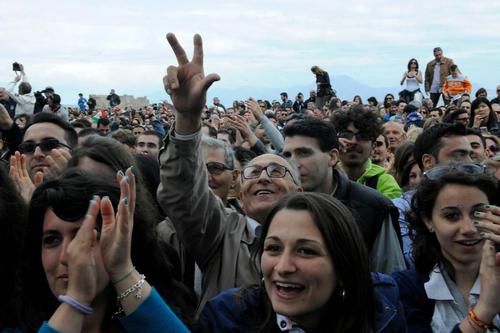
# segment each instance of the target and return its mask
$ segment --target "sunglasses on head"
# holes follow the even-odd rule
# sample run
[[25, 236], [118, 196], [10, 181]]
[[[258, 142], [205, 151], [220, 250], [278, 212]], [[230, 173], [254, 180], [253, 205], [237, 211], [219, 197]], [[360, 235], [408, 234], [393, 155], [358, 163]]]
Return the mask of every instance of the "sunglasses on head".
[[430, 179], [435, 180], [440, 178], [446, 174], [453, 172], [461, 172], [469, 174], [482, 174], [486, 173], [486, 166], [481, 164], [466, 163], [462, 164], [453, 164], [437, 166], [423, 173], [423, 175]]
[[500, 150], [499, 146], [495, 145], [489, 145], [491, 146], [487, 147], [491, 152], [495, 153], [499, 151]]
[[59, 147], [62, 146], [67, 148], [71, 150], [71, 147], [66, 144], [63, 143], [56, 139], [47, 139], [40, 142], [41, 143], [28, 142], [24, 142], [19, 145], [18, 148], [19, 151], [24, 154], [33, 154], [38, 146], [43, 151], [41, 152], [47, 153], [54, 149]]

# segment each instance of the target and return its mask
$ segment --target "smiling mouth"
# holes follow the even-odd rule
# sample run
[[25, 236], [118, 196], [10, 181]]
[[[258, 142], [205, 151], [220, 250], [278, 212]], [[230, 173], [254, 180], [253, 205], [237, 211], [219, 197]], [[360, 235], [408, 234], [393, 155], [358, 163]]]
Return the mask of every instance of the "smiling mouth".
[[478, 244], [484, 240], [482, 239], [478, 239], [480, 240], [465, 240], [457, 241], [455, 242], [463, 246], [467, 246], [472, 247]]
[[274, 194], [274, 192], [271, 192], [273, 191], [262, 189], [264, 190], [258, 190], [253, 194], [256, 196], [266, 196]]
[[277, 294], [281, 297], [287, 299], [295, 298], [305, 290], [305, 286], [301, 284], [294, 283], [276, 282], [275, 281], [275, 285], [277, 290]]

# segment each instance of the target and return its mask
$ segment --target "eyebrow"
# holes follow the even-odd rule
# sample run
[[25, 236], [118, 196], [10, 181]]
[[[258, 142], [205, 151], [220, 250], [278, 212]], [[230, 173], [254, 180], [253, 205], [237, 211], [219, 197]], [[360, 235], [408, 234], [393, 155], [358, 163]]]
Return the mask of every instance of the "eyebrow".
[[[300, 238], [295, 241], [295, 243], [299, 244], [310, 243], [315, 244], [321, 246], [323, 246], [323, 244], [315, 240], [309, 239]], [[281, 241], [281, 240], [279, 237], [275, 236], [269, 236], [264, 240], [268, 240]]]

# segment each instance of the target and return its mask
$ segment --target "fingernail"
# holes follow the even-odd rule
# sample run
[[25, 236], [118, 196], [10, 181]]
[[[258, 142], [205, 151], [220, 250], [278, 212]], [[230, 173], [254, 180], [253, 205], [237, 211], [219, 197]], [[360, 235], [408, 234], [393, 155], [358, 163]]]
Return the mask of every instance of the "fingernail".
[[125, 176], [124, 172], [121, 170], [119, 170], [119, 175], [123, 177]]
[[491, 208], [491, 205], [485, 204], [483, 207], [487, 209]]
[[475, 211], [474, 214], [474, 216], [479, 216], [477, 217], [482, 216], [485, 214], [483, 212]]
[[481, 223], [478, 221], [473, 221], [473, 225], [478, 225]]
[[174, 83], [171, 83], [170, 87], [172, 88], [170, 89], [177, 89], [178, 87], [177, 83], [176, 82], [172, 82]]
[[130, 169], [131, 172], [135, 177], [136, 173], [136, 167], [135, 166], [131, 166]]
[[97, 201], [100, 197], [98, 195], [94, 195], [93, 197], [93, 201]]
[[130, 180], [128, 176], [125, 176], [125, 181], [128, 183], [130, 183]]
[[123, 200], [124, 204], [127, 205], [128, 205], [128, 197], [125, 197]]
[[482, 237], [486, 237], [487, 235], [488, 234], [484, 232], [480, 232], [479, 235]]
[[105, 195], [107, 196], [103, 196], [102, 200], [110, 200], [109, 196]]

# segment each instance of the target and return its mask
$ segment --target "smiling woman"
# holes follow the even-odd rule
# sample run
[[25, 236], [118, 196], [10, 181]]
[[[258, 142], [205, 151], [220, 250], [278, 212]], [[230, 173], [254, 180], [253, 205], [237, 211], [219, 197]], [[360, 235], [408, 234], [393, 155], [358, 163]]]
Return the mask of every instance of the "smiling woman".
[[232, 289], [222, 293], [207, 304], [201, 316], [200, 326], [204, 332], [273, 332], [283, 330], [301, 329], [306, 332], [404, 332], [404, 323], [401, 310], [398, 306], [398, 292], [392, 279], [381, 274], [369, 275], [368, 256], [359, 231], [349, 210], [339, 201], [325, 194], [309, 192], [290, 194], [282, 198], [268, 215], [262, 226], [262, 233], [255, 259], [260, 262], [263, 277], [261, 285], [240, 289]]
[[407, 321], [409, 332], [478, 332], [487, 327], [499, 326], [500, 321], [497, 315], [500, 311], [500, 274], [499, 255], [495, 250], [495, 244], [500, 244], [500, 208], [493, 205], [498, 205], [498, 187], [495, 179], [485, 173], [484, 168], [474, 164], [458, 164], [460, 165], [439, 166], [428, 171], [413, 198], [410, 223], [413, 239], [413, 255], [415, 262], [415, 268], [393, 274], [399, 287]]

